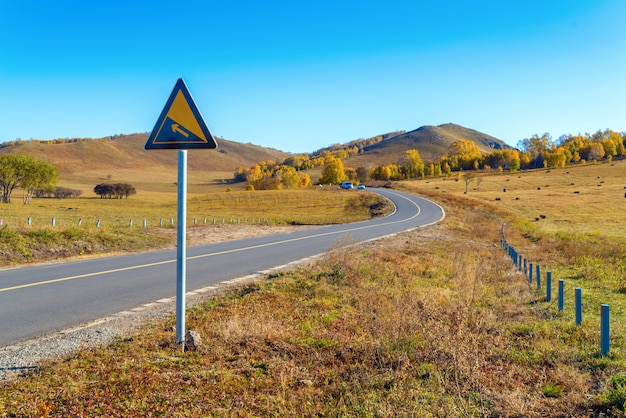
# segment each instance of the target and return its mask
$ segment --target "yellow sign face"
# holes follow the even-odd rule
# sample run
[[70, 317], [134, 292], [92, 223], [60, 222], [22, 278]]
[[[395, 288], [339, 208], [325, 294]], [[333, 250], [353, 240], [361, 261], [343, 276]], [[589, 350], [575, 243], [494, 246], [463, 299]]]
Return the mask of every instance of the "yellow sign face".
[[145, 149], [180, 149], [203, 148], [216, 148], [217, 144], [205, 123], [190, 94], [183, 80], [179, 78], [156, 124], [145, 145]]

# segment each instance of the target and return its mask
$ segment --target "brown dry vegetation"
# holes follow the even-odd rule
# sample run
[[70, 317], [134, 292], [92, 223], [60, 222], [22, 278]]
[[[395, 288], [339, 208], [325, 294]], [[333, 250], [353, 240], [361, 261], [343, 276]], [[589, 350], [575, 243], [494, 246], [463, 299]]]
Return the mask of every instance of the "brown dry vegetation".
[[[310, 265], [270, 276], [227, 296], [211, 299], [188, 310], [187, 327], [202, 334], [204, 345], [196, 352], [181, 352], [174, 341], [174, 320], [150, 323], [139, 333], [122, 337], [110, 346], [82, 350], [73, 356], [45, 364], [37, 373], [4, 384], [0, 389], [0, 416], [433, 416], [550, 417], [623, 416], [626, 399], [624, 299], [626, 255], [623, 183], [625, 163], [487, 176], [478, 189], [464, 195], [465, 185], [448, 178], [402, 183], [402, 187], [418, 190], [443, 204], [448, 215], [442, 224], [362, 245], [345, 246], [349, 241], [340, 242], [326, 257]], [[561, 313], [517, 271], [499, 245], [504, 220], [507, 240], [529, 258], [554, 271], [556, 279], [564, 278], [569, 292], [576, 286], [584, 287], [585, 319], [581, 327], [574, 324], [571, 297], [566, 300], [566, 310]], [[598, 303], [612, 303], [612, 350], [608, 356], [599, 356]], [[592, 216], [584, 209], [595, 202]]]
[[[0, 228], [0, 266], [122, 251], [138, 251], [173, 246], [176, 241], [175, 228], [170, 222], [176, 218], [176, 186], [168, 192], [145, 193], [129, 199], [104, 199], [84, 197], [77, 199], [34, 199], [33, 205], [5, 204], [0, 206], [0, 216], [4, 224]], [[252, 234], [274, 231], [273, 226], [333, 224], [364, 220], [383, 215], [391, 209], [387, 202], [370, 193], [353, 191], [343, 193], [337, 188], [316, 188], [275, 191], [237, 191], [206, 194], [194, 193], [188, 198], [187, 217], [190, 245], [201, 243], [194, 239], [202, 235], [222, 235], [221, 240], [228, 239], [234, 228], [245, 224], [256, 226]], [[52, 228], [50, 219], [54, 217], [57, 224]], [[101, 227], [95, 227], [97, 220], [101, 220]], [[27, 218], [32, 219], [32, 225], [27, 225]], [[168, 188], [161, 183], [162, 190]], [[145, 218], [147, 227], [142, 226]], [[82, 224], [76, 224], [80, 217]]]
[[[625, 395], [622, 351], [616, 350], [608, 357], [598, 357], [597, 328], [588, 322], [576, 328], [569, 315], [556, 315], [513, 266], [499, 245], [502, 218], [482, 203], [450, 195], [441, 197], [448, 216], [442, 225], [410, 232], [368, 244], [345, 247], [350, 241], [343, 241], [323, 259], [308, 266], [267, 277], [264, 281], [189, 309], [187, 325], [201, 334], [205, 345], [195, 352], [181, 352], [174, 342], [174, 320], [150, 324], [139, 334], [123, 337], [109, 347], [86, 349], [69, 358], [45, 365], [38, 373], [3, 385], [0, 416], [466, 416], [547, 416], [556, 417], [621, 415]], [[529, 242], [522, 231], [510, 229], [511, 239]], [[539, 253], [547, 249], [540, 240], [533, 243]]]

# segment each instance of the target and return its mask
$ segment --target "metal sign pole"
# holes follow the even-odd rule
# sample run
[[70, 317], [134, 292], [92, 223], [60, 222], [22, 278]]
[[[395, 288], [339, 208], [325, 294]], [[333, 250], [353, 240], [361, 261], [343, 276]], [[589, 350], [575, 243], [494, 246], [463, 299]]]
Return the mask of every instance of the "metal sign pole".
[[187, 196], [187, 149], [213, 149], [217, 147], [217, 143], [208, 128], [189, 92], [182, 77], [176, 83], [144, 147], [146, 150], [159, 149], [178, 149], [178, 184], [177, 269], [176, 304], [177, 325], [176, 330], [176, 341], [184, 346], [185, 334], [186, 261], [186, 228]]
[[187, 201], [187, 150], [178, 150], [178, 199], [177, 222], [177, 275], [176, 298], [176, 314], [177, 318], [176, 333], [176, 339], [178, 343], [184, 343], [185, 339], [185, 316], [186, 274], [186, 223]]

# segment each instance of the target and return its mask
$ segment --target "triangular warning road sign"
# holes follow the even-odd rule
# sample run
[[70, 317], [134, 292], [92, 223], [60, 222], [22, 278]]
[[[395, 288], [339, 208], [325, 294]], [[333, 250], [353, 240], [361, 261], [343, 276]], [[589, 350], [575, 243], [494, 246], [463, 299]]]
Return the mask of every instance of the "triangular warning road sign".
[[186, 86], [182, 78], [178, 80], [156, 124], [145, 145], [145, 149], [175, 149], [216, 148], [217, 144], [205, 123]]

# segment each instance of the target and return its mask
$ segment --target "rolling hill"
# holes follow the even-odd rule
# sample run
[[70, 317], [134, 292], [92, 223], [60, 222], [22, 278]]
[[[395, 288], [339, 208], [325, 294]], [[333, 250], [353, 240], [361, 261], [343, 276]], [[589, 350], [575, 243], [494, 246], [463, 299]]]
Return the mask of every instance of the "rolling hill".
[[354, 167], [372, 165], [379, 165], [397, 162], [403, 151], [416, 148], [424, 161], [435, 160], [448, 153], [449, 146], [455, 141], [462, 139], [470, 140], [476, 143], [482, 152], [489, 153], [497, 149], [512, 148], [501, 140], [481, 132], [458, 125], [450, 123], [437, 126], [423, 126], [415, 130], [393, 136], [371, 145], [364, 147], [360, 153], [350, 158], [348, 165]]
[[[24, 153], [54, 164], [63, 175], [82, 174], [95, 170], [99, 172], [133, 169], [160, 170], [177, 170], [177, 150], [145, 150], [144, 145], [147, 140], [147, 134], [120, 135], [117, 139], [93, 139], [76, 142], [58, 143], [47, 143], [39, 141], [25, 141], [18, 144], [0, 148], [0, 153]], [[188, 155], [188, 170], [209, 170], [215, 172], [231, 172], [239, 166], [248, 166], [263, 160], [282, 160], [290, 155], [284, 152], [251, 144], [246, 144], [217, 138], [218, 148], [214, 150], [191, 150]]]
[[[51, 163], [56, 166], [61, 175], [59, 185], [82, 188], [88, 191], [95, 182], [111, 178], [125, 181], [176, 182], [177, 161], [176, 150], [145, 150], [144, 145], [147, 140], [147, 134], [132, 134], [107, 138], [72, 141], [25, 141], [0, 147], [0, 153], [24, 153]], [[450, 145], [455, 140], [464, 139], [473, 140], [484, 153], [510, 147], [502, 141], [489, 135], [454, 124], [447, 124], [438, 126], [424, 126], [409, 132], [395, 132], [379, 135], [380, 142], [363, 141], [359, 147], [361, 151], [344, 162], [347, 167], [373, 166], [398, 162], [403, 152], [410, 149], [418, 149], [424, 161], [433, 160], [447, 153]], [[211, 177], [220, 181], [232, 178], [232, 174], [237, 167], [248, 167], [260, 161], [271, 160], [280, 162], [293, 154], [269, 148], [217, 138], [218, 146], [216, 150], [192, 150], [188, 155], [189, 175], [204, 179]], [[345, 144], [350, 147], [360, 141], [356, 140]], [[336, 149], [342, 145], [335, 145], [326, 149]]]

